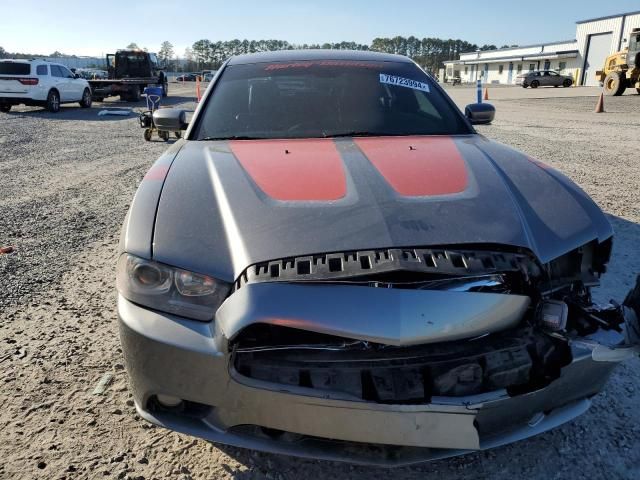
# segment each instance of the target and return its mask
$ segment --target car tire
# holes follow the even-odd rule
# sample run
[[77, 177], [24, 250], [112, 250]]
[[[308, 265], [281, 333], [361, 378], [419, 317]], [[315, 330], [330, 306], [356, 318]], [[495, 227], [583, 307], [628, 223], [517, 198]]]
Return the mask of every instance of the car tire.
[[525, 82], [524, 84], [523, 82], [522, 87], [526, 89], [527, 87], [528, 89], [528, 86]]
[[0, 112], [6, 113], [10, 111], [12, 106], [7, 104], [1, 104], [0, 107]]
[[626, 80], [624, 73], [618, 72], [611, 72], [605, 77], [603, 89], [605, 94], [612, 96], [619, 96], [623, 94], [626, 88], [625, 84]]
[[169, 132], [167, 131], [158, 131], [158, 135], [162, 140], [166, 142], [169, 140], [170, 136]]
[[83, 93], [82, 99], [79, 103], [79, 105], [83, 108], [90, 108], [92, 104], [92, 98], [90, 89], [86, 88]]
[[148, 128], [144, 130], [144, 137], [145, 141], [151, 141], [152, 137], [152, 130]]
[[45, 106], [48, 111], [52, 113], [57, 113], [60, 109], [60, 96], [57, 90], [50, 90], [48, 94]]
[[568, 88], [566, 87], [570, 87], [573, 83], [573, 81], [569, 79], [565, 79], [563, 82], [563, 87]]
[[539, 82], [536, 80], [535, 80], [531, 82], [530, 86], [535, 89], [536, 88], [539, 86]]
[[162, 97], [165, 98], [168, 96], [168, 81], [167, 83], [166, 79], [164, 83], [162, 83]]

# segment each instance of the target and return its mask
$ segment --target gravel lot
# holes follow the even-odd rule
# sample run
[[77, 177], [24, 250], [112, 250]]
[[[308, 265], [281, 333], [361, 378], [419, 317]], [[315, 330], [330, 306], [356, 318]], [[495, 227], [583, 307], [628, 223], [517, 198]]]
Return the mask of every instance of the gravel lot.
[[[55, 116], [36, 108], [19, 107], [0, 117], [0, 246], [15, 245], [15, 253], [0, 256], [0, 479], [132, 478], [137, 479], [264, 478], [287, 479], [307, 478], [366, 479], [378, 476], [415, 479], [540, 478], [640, 479], [640, 360], [619, 367], [604, 393], [595, 398], [593, 408], [578, 420], [546, 434], [506, 447], [415, 467], [384, 470], [289, 458], [217, 446], [157, 428], [137, 418], [128, 390], [118, 338], [115, 309], [114, 270], [120, 224], [138, 183], [150, 165], [167, 146], [162, 142], [145, 143], [134, 115], [130, 117], [97, 117], [101, 103], [87, 111], [70, 105]], [[482, 134], [514, 146], [560, 169], [582, 186], [609, 214], [617, 233], [614, 258], [597, 299], [622, 298], [640, 270], [640, 165], [638, 154], [640, 150], [640, 94], [606, 99], [604, 114], [592, 114], [595, 102], [593, 89], [539, 89], [534, 93], [515, 88], [494, 88], [489, 92], [498, 114], [493, 125], [479, 128]], [[173, 86], [170, 103], [193, 107], [193, 85]], [[474, 89], [457, 87], [450, 90], [460, 106], [474, 99]], [[113, 380], [102, 397], [91, 393], [105, 373], [113, 374]]]

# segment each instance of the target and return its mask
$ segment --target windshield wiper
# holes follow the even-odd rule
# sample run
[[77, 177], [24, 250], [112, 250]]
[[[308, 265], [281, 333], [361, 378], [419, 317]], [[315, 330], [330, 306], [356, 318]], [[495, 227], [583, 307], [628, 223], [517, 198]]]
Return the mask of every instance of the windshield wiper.
[[256, 137], [250, 136], [234, 135], [229, 136], [214, 136], [204, 137], [198, 141], [211, 141], [232, 140], [253, 140], [264, 139], [267, 137]]

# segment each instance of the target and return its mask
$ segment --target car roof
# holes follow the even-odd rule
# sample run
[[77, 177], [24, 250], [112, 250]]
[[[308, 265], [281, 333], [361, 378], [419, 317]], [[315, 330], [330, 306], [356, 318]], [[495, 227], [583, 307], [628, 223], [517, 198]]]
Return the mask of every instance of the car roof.
[[43, 59], [0, 59], [0, 62], [24, 63], [31, 64], [37, 64], [58, 65], [63, 65], [61, 64], [54, 63]]
[[362, 61], [384, 61], [391, 62], [412, 63], [412, 60], [404, 56], [400, 55], [366, 51], [342, 50], [306, 49], [300, 49], [296, 50], [287, 50], [264, 52], [241, 55], [232, 57], [229, 61], [229, 65], [237, 65], [268, 62], [295, 61], [320, 60], [339, 60]]

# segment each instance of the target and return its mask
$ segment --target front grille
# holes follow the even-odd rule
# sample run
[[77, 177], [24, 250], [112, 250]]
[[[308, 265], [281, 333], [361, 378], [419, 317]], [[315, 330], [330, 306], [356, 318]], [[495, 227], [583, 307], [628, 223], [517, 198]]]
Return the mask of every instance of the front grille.
[[534, 273], [535, 263], [526, 255], [517, 253], [426, 248], [394, 248], [384, 249], [355, 251], [321, 254], [288, 258], [259, 263], [248, 267], [239, 277], [235, 283], [236, 290], [249, 283], [283, 281], [316, 281], [350, 279], [400, 271], [413, 272], [427, 274], [460, 276], [520, 271]]

